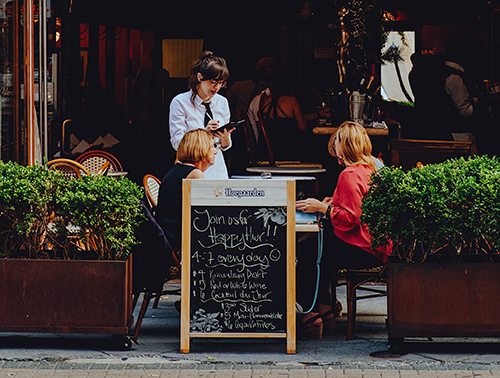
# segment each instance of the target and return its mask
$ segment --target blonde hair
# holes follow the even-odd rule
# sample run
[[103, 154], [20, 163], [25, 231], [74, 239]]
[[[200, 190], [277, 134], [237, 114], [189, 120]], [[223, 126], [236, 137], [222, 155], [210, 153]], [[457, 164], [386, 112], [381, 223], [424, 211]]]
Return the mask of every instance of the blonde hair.
[[[345, 121], [340, 126], [335, 136], [332, 136], [331, 140], [338, 138], [341, 156], [339, 156], [345, 163], [347, 165], [366, 165], [375, 170], [375, 160], [372, 154], [372, 145], [368, 135], [364, 127], [352, 121]], [[334, 146], [334, 142], [329, 143], [329, 151], [332, 153], [330, 145]]]
[[195, 163], [207, 160], [214, 146], [213, 137], [212, 133], [204, 129], [195, 129], [187, 132], [183, 137], [178, 147], [176, 157], [178, 161], [185, 163]]

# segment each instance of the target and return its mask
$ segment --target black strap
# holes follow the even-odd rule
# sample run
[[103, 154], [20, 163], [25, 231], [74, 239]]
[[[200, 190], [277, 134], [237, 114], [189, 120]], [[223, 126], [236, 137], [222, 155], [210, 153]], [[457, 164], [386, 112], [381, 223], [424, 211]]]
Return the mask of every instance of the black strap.
[[204, 124], [206, 127], [209, 122], [209, 121], [213, 119], [213, 115], [211, 110], [210, 107], [210, 103], [208, 102], [202, 102], [206, 109], [204, 123]]

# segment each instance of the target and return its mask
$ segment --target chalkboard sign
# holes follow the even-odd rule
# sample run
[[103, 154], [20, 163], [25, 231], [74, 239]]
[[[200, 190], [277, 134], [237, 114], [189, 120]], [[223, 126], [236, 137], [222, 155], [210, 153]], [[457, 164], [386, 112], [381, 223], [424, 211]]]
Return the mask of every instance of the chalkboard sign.
[[195, 337], [246, 337], [287, 338], [287, 353], [295, 353], [295, 181], [255, 180], [185, 180], [183, 191], [182, 287], [181, 314], [181, 352], [189, 353], [189, 339]]

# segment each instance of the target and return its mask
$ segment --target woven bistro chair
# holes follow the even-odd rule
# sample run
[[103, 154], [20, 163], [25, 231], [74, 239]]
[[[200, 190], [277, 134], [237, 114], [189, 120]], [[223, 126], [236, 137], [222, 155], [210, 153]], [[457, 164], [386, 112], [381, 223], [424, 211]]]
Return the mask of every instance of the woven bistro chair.
[[61, 172], [64, 176], [69, 178], [73, 177], [78, 179], [83, 175], [90, 175], [88, 169], [78, 162], [74, 160], [63, 158], [60, 158], [49, 161], [47, 164], [47, 167], [52, 170], [57, 170]]
[[160, 189], [161, 181], [155, 176], [150, 174], [146, 174], [143, 178], [143, 185], [145, 192], [146, 197], [150, 206], [153, 210], [157, 205], [158, 201], [159, 189]]
[[81, 155], [76, 158], [76, 161], [82, 164], [91, 174], [96, 175], [103, 168], [105, 164], [109, 162], [110, 164], [108, 172], [118, 172], [123, 171], [122, 165], [115, 156], [105, 151], [99, 150], [91, 150], [85, 152]]

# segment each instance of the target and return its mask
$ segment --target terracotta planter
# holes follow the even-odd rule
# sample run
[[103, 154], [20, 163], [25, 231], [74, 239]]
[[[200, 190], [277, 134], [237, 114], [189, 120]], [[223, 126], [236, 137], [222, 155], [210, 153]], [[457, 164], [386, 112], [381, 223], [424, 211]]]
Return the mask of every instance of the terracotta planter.
[[127, 336], [133, 323], [132, 308], [132, 258], [126, 261], [59, 260], [0, 259], [0, 332], [70, 333], [103, 334], [115, 335], [122, 349], [130, 349], [132, 340]]
[[400, 345], [406, 337], [500, 337], [500, 267], [500, 263], [495, 262], [485, 263], [462, 263], [422, 263], [418, 264], [402, 263], [389, 263], [387, 272], [388, 304], [388, 334], [391, 347]]

